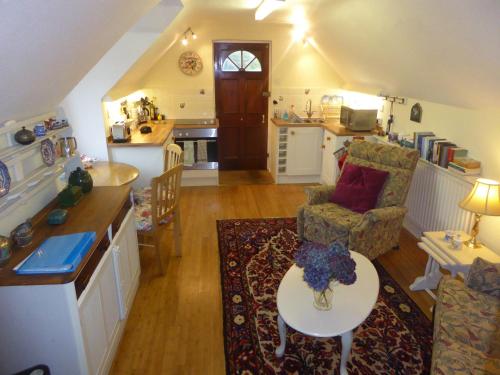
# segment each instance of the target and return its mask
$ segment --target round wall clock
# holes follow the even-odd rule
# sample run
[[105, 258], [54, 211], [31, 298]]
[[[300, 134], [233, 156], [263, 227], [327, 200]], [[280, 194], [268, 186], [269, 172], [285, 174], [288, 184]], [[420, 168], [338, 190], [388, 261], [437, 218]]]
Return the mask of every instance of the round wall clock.
[[203, 67], [202, 61], [199, 55], [195, 52], [191, 51], [186, 52], [182, 53], [179, 59], [179, 68], [184, 74], [192, 76], [196, 75], [200, 73]]

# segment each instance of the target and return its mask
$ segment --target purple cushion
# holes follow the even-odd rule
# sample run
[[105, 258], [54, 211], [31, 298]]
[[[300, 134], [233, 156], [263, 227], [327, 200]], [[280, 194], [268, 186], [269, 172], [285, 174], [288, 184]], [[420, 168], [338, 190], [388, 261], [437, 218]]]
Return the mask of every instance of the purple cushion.
[[363, 213], [371, 209], [375, 208], [379, 194], [381, 191], [388, 175], [388, 172], [352, 164], [346, 164], [336, 186], [335, 190], [331, 196], [330, 201], [358, 213]]

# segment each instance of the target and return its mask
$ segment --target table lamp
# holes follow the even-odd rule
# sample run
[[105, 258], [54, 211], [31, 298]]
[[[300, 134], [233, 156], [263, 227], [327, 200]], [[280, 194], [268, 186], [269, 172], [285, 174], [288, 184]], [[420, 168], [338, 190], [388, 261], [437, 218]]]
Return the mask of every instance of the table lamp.
[[487, 179], [479, 178], [476, 181], [471, 191], [466, 198], [461, 201], [459, 205], [463, 209], [473, 212], [475, 214], [473, 226], [471, 232], [471, 238], [464, 244], [470, 248], [477, 248], [481, 247], [481, 243], [478, 241], [477, 236], [479, 233], [479, 223], [482, 215], [495, 216], [500, 216], [500, 183], [496, 181]]

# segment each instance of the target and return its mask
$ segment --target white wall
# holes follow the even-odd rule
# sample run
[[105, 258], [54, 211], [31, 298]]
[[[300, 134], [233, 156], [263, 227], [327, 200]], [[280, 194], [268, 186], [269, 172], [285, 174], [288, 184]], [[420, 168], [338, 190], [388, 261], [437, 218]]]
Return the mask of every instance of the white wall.
[[[257, 24], [253, 19], [232, 17], [211, 17], [207, 19], [190, 16], [200, 21], [192, 26], [198, 36], [197, 41], [191, 41], [186, 47], [177, 42], [167, 51], [142, 79], [136, 89], [143, 89], [149, 97], [156, 97], [161, 112], [166, 113], [169, 118], [214, 117], [215, 110], [213, 56], [213, 41], [224, 40], [271, 41], [270, 89], [274, 98], [287, 93], [287, 89], [303, 93], [305, 88], [309, 88], [320, 97], [324, 90], [331, 88], [339, 88], [344, 82], [325, 59], [311, 46], [305, 48], [299, 43], [292, 43], [291, 25]], [[203, 71], [198, 75], [193, 77], [184, 75], [178, 68], [178, 59], [181, 53], [192, 49], [199, 54], [204, 64]], [[295, 104], [300, 110], [304, 109], [307, 97], [296, 98]], [[186, 103], [184, 109], [180, 108], [179, 103]], [[201, 89], [205, 89], [205, 95], [200, 94]]]
[[[411, 134], [416, 131], [432, 131], [437, 135], [448, 139], [469, 150], [469, 155], [482, 162], [482, 177], [500, 180], [500, 110], [473, 110], [445, 105], [409, 98], [406, 105], [394, 105], [394, 113], [395, 121], [392, 130], [401, 134]], [[480, 238], [487, 245], [500, 253], [500, 217], [488, 217], [484, 216], [481, 221], [480, 231]], [[423, 107], [422, 123], [417, 123], [409, 120], [411, 107], [418, 101]], [[389, 111], [390, 103], [384, 103], [384, 124], [386, 124]]]
[[[106, 139], [107, 134], [102, 111], [101, 101], [105, 95], [127, 71], [131, 66], [148, 48], [177, 14], [181, 7], [177, 1], [175, 5], [167, 5], [160, 3], [138, 22], [136, 26], [124, 35], [120, 39], [89, 72], [68, 95], [61, 104], [78, 140], [80, 152], [96, 157], [101, 160], [108, 160], [108, 153]], [[155, 14], [161, 10], [164, 15], [161, 26]], [[153, 21], [156, 28], [147, 27], [149, 20]]]

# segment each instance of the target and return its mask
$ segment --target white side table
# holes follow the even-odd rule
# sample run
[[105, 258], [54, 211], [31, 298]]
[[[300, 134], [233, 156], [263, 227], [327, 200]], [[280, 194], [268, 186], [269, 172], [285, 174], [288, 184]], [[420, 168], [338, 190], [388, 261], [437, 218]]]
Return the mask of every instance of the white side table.
[[357, 279], [355, 283], [349, 286], [340, 284], [334, 288], [333, 303], [332, 309], [328, 311], [319, 311], [313, 305], [313, 290], [303, 281], [303, 269], [293, 265], [287, 272], [281, 282], [277, 293], [278, 319], [278, 325], [280, 336], [280, 345], [276, 350], [276, 356], [281, 357], [285, 353], [286, 339], [286, 329], [287, 325], [304, 334], [317, 337], [328, 337], [341, 336], [342, 348], [340, 367], [340, 375], [347, 375], [346, 364], [350, 353], [352, 342], [352, 331], [364, 321], [371, 312], [377, 300], [379, 289], [379, 280], [378, 275], [372, 263], [361, 254], [351, 251], [351, 256], [355, 260]]
[[[409, 286], [411, 291], [425, 290], [434, 298], [436, 298], [431, 289], [436, 289], [442, 276], [440, 268], [446, 269], [450, 271], [453, 278], [459, 273], [466, 275], [472, 263], [476, 257], [480, 257], [488, 261], [496, 263], [500, 263], [500, 256], [491, 250], [484, 246], [476, 249], [469, 248], [464, 245], [461, 249], [453, 249], [450, 243], [444, 240], [445, 233], [441, 231], [437, 232], [424, 232], [420, 242], [418, 243], [418, 247], [426, 252], [429, 256], [424, 275], [416, 278], [414, 282]], [[461, 240], [467, 240], [471, 236], [460, 230]]]

